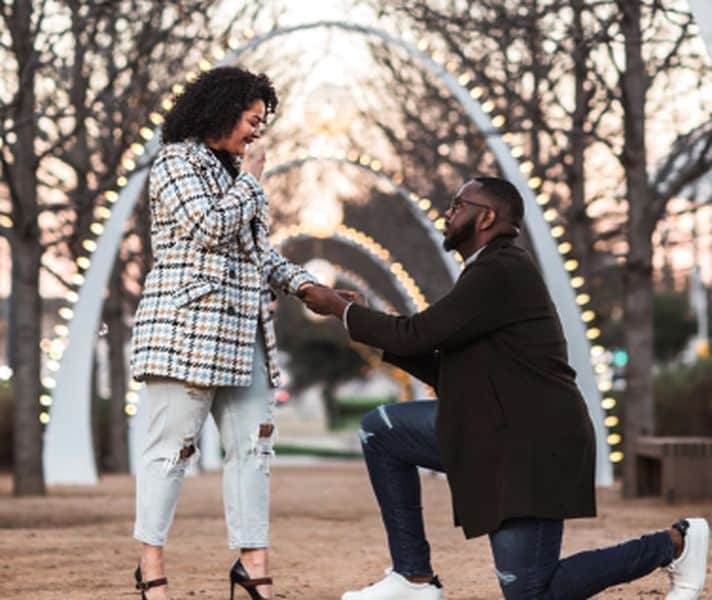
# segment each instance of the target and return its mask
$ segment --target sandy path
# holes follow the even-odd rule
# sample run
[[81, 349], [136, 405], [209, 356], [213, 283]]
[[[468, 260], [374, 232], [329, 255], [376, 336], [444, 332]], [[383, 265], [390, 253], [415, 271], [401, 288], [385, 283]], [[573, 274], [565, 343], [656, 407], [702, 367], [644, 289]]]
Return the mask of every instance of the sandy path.
[[[4, 475], [0, 477], [0, 599], [15, 598], [38, 600], [65, 598], [72, 600], [138, 598], [132, 590], [131, 575], [138, 551], [130, 536], [133, 516], [133, 480], [126, 476], [108, 476], [95, 488], [53, 488], [48, 498], [17, 499], [10, 496], [10, 478]], [[339, 598], [343, 590], [358, 587], [376, 579], [388, 563], [383, 532], [364, 469], [361, 463], [337, 463], [318, 467], [277, 467], [273, 469], [273, 570], [278, 598], [321, 600]], [[167, 549], [173, 598], [227, 598], [227, 572], [235, 556], [226, 549], [219, 475], [209, 473], [186, 481], [171, 539]], [[433, 550], [434, 563], [446, 587], [448, 600], [499, 599], [490, 553], [486, 539], [465, 541], [460, 532], [452, 527], [448, 491], [444, 480], [428, 477], [424, 481], [424, 499], [428, 532]], [[599, 518], [568, 522], [564, 554], [616, 542], [668, 524], [681, 515], [701, 515], [712, 520], [712, 503], [669, 506], [653, 499], [622, 502], [614, 489], [599, 492]], [[662, 598], [667, 588], [667, 577], [660, 571], [636, 583], [615, 588], [599, 596], [612, 599]], [[708, 577], [708, 590], [712, 590], [712, 577]]]

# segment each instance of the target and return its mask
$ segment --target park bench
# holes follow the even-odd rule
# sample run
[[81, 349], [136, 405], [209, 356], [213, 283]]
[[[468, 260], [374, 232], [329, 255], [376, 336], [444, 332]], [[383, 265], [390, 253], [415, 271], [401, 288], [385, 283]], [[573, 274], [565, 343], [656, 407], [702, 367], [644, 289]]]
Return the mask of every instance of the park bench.
[[637, 496], [663, 496], [668, 503], [673, 503], [679, 500], [699, 500], [712, 499], [712, 437], [639, 437], [636, 446]]

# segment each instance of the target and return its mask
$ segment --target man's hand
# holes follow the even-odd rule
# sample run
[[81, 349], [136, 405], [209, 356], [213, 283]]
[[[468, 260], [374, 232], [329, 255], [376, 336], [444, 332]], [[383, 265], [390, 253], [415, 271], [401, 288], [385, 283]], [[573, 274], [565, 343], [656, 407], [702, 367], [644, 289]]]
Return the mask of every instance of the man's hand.
[[311, 285], [299, 296], [307, 307], [314, 312], [321, 315], [331, 315], [341, 317], [346, 307], [350, 301], [345, 299], [335, 291], [330, 288], [320, 285]]
[[303, 300], [305, 294], [307, 290], [315, 285], [319, 285], [312, 282], [306, 282], [299, 286], [297, 290], [296, 294], [298, 298]]
[[348, 302], [352, 302], [360, 305], [365, 307], [368, 306], [367, 302], [364, 295], [358, 292], [349, 290], [341, 289], [335, 289], [336, 293]]

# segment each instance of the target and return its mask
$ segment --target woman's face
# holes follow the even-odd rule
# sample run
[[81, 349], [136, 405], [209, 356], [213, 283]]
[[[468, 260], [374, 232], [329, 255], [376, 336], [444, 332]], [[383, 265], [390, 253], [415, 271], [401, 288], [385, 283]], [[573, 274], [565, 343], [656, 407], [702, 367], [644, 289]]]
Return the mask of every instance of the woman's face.
[[263, 100], [258, 99], [245, 110], [236, 124], [230, 134], [210, 146], [217, 149], [226, 151], [235, 155], [244, 156], [248, 145], [260, 137], [261, 129], [265, 122], [266, 110], [266, 106]]

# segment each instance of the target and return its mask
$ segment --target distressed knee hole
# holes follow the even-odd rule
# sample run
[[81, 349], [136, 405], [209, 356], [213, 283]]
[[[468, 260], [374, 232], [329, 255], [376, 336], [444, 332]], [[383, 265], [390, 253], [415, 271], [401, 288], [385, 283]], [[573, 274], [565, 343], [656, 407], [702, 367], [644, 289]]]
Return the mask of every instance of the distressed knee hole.
[[384, 405], [382, 405], [368, 412], [363, 418], [361, 422], [361, 427], [359, 433], [359, 437], [362, 444], [367, 444], [370, 437], [372, 437], [393, 429], [393, 424]]
[[368, 439], [376, 434], [373, 433], [365, 430], [366, 429], [360, 428], [358, 433], [360, 441], [361, 441], [362, 445], [367, 445], [368, 443]]
[[510, 573], [501, 571], [496, 568], [495, 569], [496, 574], [502, 586], [506, 586], [512, 584], [517, 580], [517, 575]]
[[272, 434], [274, 430], [274, 425], [270, 423], [264, 423], [259, 425], [259, 438], [269, 438]]
[[271, 423], [263, 423], [258, 426], [257, 432], [251, 435], [252, 444], [249, 453], [255, 457], [256, 461], [256, 467], [269, 475], [271, 459], [275, 456], [275, 452], [273, 446], [274, 439], [276, 435], [276, 427]]
[[385, 405], [380, 405], [377, 410], [383, 422], [387, 427], [389, 429], [393, 429], [392, 423], [387, 413]]
[[184, 469], [187, 465], [189, 461], [197, 461], [199, 454], [199, 452], [193, 437], [187, 437], [183, 442], [182, 446], [176, 450], [174, 454], [165, 462], [163, 470], [166, 475], [176, 468]]
[[194, 454], [196, 449], [194, 444], [193, 443], [189, 444], [191, 445], [185, 446], [180, 450], [180, 459], [183, 460], [187, 459]]

